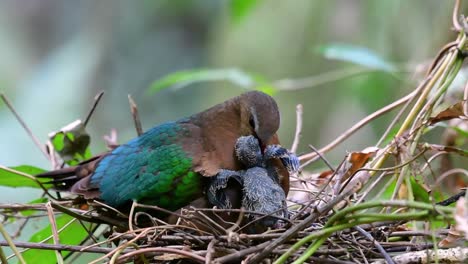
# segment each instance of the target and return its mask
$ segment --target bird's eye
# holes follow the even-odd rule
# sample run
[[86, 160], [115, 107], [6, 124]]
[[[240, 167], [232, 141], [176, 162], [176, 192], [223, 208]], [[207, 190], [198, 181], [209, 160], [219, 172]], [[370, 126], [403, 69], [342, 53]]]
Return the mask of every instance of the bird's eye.
[[254, 118], [252, 115], [249, 120], [249, 125], [253, 128], [255, 128], [255, 123]]

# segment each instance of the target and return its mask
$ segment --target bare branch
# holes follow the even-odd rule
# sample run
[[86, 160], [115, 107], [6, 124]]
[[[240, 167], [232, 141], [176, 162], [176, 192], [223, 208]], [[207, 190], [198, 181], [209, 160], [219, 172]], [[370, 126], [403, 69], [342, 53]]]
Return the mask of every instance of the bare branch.
[[40, 150], [49, 161], [50, 159], [49, 155], [47, 152], [45, 148], [38, 138], [32, 133], [32, 131], [16, 111], [6, 96], [2, 93], [0, 96], [5, 104], [10, 110], [13, 114], [17, 120], [33, 141]]
[[104, 94], [104, 91], [101, 91], [95, 96], [93, 105], [92, 106], [83, 124], [83, 125], [85, 128], [88, 123], [98, 104]]
[[295, 135], [293, 143], [291, 147], [291, 151], [292, 153], [296, 153], [299, 143], [301, 135], [302, 129], [302, 124], [303, 106], [300, 104], [299, 103], [296, 107], [296, 128]]
[[[320, 149], [319, 152], [323, 154], [329, 151], [338, 145], [349, 137], [365, 125], [384, 114], [403, 104], [409, 100], [413, 98], [413, 97], [418, 91], [417, 89], [409, 94], [402, 98], [384, 107], [369, 115], [357, 123], [346, 131], [333, 141], [326, 146]], [[318, 155], [314, 152], [310, 152], [312, 153], [304, 154], [298, 158], [302, 161], [307, 161], [300, 167], [304, 167], [312, 162], [318, 159]]]
[[128, 97], [131, 113], [133, 118], [136, 131], [138, 136], [139, 136], [144, 133], [143, 132], [143, 131], [140, 119], [139, 117], [137, 105], [129, 93]]

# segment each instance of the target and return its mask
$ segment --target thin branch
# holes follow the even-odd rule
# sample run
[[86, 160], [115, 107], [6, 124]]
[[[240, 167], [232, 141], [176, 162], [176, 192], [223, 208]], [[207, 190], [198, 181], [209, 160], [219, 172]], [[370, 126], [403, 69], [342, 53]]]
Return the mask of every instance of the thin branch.
[[104, 94], [104, 91], [101, 91], [95, 96], [93, 105], [92, 106], [83, 124], [83, 125], [85, 128], [88, 123], [98, 104]]
[[8, 261], [5, 255], [2, 247], [0, 247], [0, 263], [8, 263]]
[[394, 262], [389, 255], [376, 239], [372, 237], [369, 233], [362, 228], [358, 226], [357, 226], [353, 228], [358, 231], [360, 233], [370, 241], [372, 242], [377, 249], [383, 256], [387, 263], [388, 264], [394, 264]]
[[427, 73], [426, 71], [426, 76], [429, 76], [435, 69], [439, 64], [440, 61], [446, 56], [448, 51], [449, 51], [453, 48], [457, 47], [458, 43], [458, 41], [453, 41], [444, 45], [439, 51], [435, 58], [431, 63], [431, 64], [428, 68]]
[[33, 134], [31, 129], [29, 128], [25, 122], [16, 111], [9, 100], [8, 99], [2, 92], [0, 96], [5, 104], [13, 114], [17, 120], [21, 125], [26, 132], [47, 159], [50, 160], [50, 157], [45, 148], [41, 143], [39, 139]]
[[450, 170], [449, 170], [445, 172], [439, 176], [434, 184], [435, 186], [440, 185], [443, 180], [447, 177], [451, 175], [459, 173], [464, 174], [468, 179], [468, 170], [460, 168], [455, 168]]
[[129, 213], [128, 220], [128, 227], [130, 232], [133, 232], [134, 231], [133, 226], [134, 214], [135, 208], [137, 204], [138, 203], [134, 200], [132, 203], [132, 205]]
[[205, 264], [209, 264], [212, 263], [212, 255], [213, 255], [215, 251], [214, 249], [214, 245], [218, 242], [216, 241], [218, 240], [214, 239], [208, 244], [207, 248], [207, 252], [205, 256]]
[[171, 248], [161, 247], [151, 247], [149, 248], [139, 249], [125, 254], [118, 258], [117, 263], [121, 263], [129, 259], [134, 256], [141, 254], [148, 253], [168, 253], [180, 255], [187, 257], [199, 263], [205, 263], [205, 258], [193, 253], [188, 251]]
[[454, 6], [452, 16], [452, 22], [453, 26], [456, 31], [461, 31], [463, 29], [458, 20], [459, 16], [459, 12], [460, 2], [461, 2], [460, 0], [456, 0]]
[[[362, 127], [367, 124], [371, 121], [401, 105], [413, 98], [413, 97], [418, 90], [415, 90], [402, 98], [384, 107], [369, 115], [357, 123], [346, 131], [333, 141], [326, 146], [320, 149], [319, 152], [323, 154], [329, 151], [338, 145], [349, 137]], [[310, 152], [312, 153], [304, 154], [298, 158], [302, 161], [307, 161], [300, 166], [304, 167], [312, 162], [318, 159], [318, 155], [314, 152]]]
[[463, 106], [464, 115], [467, 116], [468, 116], [468, 81], [467, 81], [464, 88], [463, 103], [464, 108]]
[[223, 263], [234, 263], [232, 262], [240, 263], [240, 262], [244, 256], [245, 258], [245, 256], [262, 250], [267, 246], [269, 242], [265, 242], [258, 245], [249, 247], [245, 249], [238, 251], [235, 252], [225, 256], [215, 259], [216, 262]]
[[144, 133], [143, 132], [143, 131], [140, 119], [139, 117], [137, 105], [129, 93], [128, 97], [131, 113], [133, 118], [136, 131], [138, 136], [139, 136]]
[[359, 187], [359, 184], [356, 184], [356, 186], [341, 194], [326, 204], [318, 208], [306, 218], [298, 224], [291, 227], [278, 238], [268, 243], [262, 251], [256, 255], [251, 259], [251, 263], [258, 263], [272, 252], [276, 248], [280, 245], [284, 243], [292, 238], [297, 235], [297, 233], [314, 222], [322, 215], [332, 210], [335, 205], [342, 201], [355, 192], [355, 189]]
[[16, 245], [16, 243], [14, 243], [9, 235], [5, 229], [3, 224], [0, 221], [0, 232], [4, 238], [6, 240], [4, 241], [0, 241], [0, 245], [3, 244], [2, 246], [9, 246], [14, 253], [18, 260], [21, 264], [26, 264], [25, 260], [24, 259], [21, 254], [21, 253], [18, 252]]
[[[53, 240], [54, 244], [60, 244], [59, 236], [57, 230], [57, 226], [54, 215], [53, 209], [51, 205], [51, 204], [50, 200], [46, 205], [47, 212], [51, 228]], [[58, 250], [55, 251], [56, 255], [57, 263], [59, 264], [63, 264], [63, 259], [60, 251]]]
[[90, 262], [89, 264], [93, 264], [100, 263], [106, 258], [110, 257], [112, 255], [116, 254], [117, 252], [122, 253], [129, 245], [133, 245], [139, 238], [144, 237], [148, 235], [148, 229], [144, 229], [141, 233], [138, 234], [134, 237], [128, 241], [121, 245], [120, 245], [105, 255], [101, 257]]
[[[80, 252], [99, 253], [103, 254], [111, 252], [115, 248], [95, 247], [81, 246], [61, 244], [33, 243], [35, 242], [24, 242], [14, 241], [13, 243], [16, 247], [21, 248], [31, 249], [52, 250], [56, 251], [56, 250], [76, 252]], [[0, 246], [9, 246], [8, 241], [0, 241]], [[125, 252], [130, 252], [130, 250], [126, 250]]]
[[335, 169], [328, 160], [321, 154], [319, 150], [316, 149], [313, 145], [309, 144], [309, 146], [318, 156], [327, 166], [332, 172], [335, 172], [336, 171], [336, 167]]
[[397, 114], [391, 122], [384, 133], [375, 145], [378, 148], [387, 137], [393, 128], [400, 119], [409, 106], [414, 100], [419, 93], [423, 86], [426, 81], [425, 81], [417, 87], [414, 94], [413, 95], [410, 99], [406, 101], [404, 105]]
[[299, 143], [301, 135], [302, 129], [302, 122], [303, 108], [302, 104], [298, 104], [296, 107], [296, 126], [295, 135], [293, 143], [291, 147], [291, 151], [292, 153], [296, 153]]

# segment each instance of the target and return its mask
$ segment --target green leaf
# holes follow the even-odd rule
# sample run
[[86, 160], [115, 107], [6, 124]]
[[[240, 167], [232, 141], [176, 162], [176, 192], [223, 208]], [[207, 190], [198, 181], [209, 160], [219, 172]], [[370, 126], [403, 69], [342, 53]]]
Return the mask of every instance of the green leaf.
[[231, 12], [231, 17], [233, 22], [237, 23], [241, 21], [253, 8], [258, 2], [258, 0], [231, 0], [230, 6]]
[[439, 127], [450, 128], [454, 130], [461, 136], [464, 138], [468, 138], [468, 130], [465, 130], [457, 126], [451, 126], [446, 123], [442, 122], [434, 125], [434, 127]]
[[[250, 89], [256, 88], [256, 86], [260, 86], [260, 89], [264, 89], [266, 85], [268, 85], [265, 79], [258, 75], [250, 74], [235, 68], [231, 68], [229, 69], [202, 69], [181, 71], [170, 74], [156, 81], [150, 86], [149, 91], [151, 93], [155, 93], [167, 88], [180, 89], [197, 82], [218, 81], [229, 81], [243, 88]], [[270, 85], [270, 90], [275, 89]]]
[[[40, 188], [39, 184], [33, 180], [20, 174], [0, 168], [0, 185], [10, 187], [27, 187]], [[27, 165], [20, 165], [22, 166], [11, 167], [9, 168], [15, 171], [22, 172], [28, 174], [32, 176], [47, 171], [42, 169], [35, 167]], [[36, 179], [41, 182], [45, 182], [50, 181], [47, 179]], [[45, 187], [51, 187], [51, 184], [44, 184]]]
[[318, 48], [318, 52], [324, 56], [325, 58], [345, 61], [349, 62], [373, 69], [377, 69], [389, 72], [392, 72], [396, 70], [396, 66], [387, 61], [375, 52], [369, 49], [364, 47], [351, 45], [347, 44], [329, 44]]
[[55, 134], [51, 141], [54, 148], [58, 152], [63, 150], [65, 145], [64, 141], [65, 137], [66, 136], [62, 133]]
[[277, 89], [274, 87], [270, 85], [261, 85], [259, 86], [258, 86], [254, 89], [262, 92], [263, 92], [271, 96], [273, 96], [277, 93]]
[[379, 198], [378, 196], [378, 199], [385, 200], [390, 200], [394, 191], [396, 187], [396, 181], [394, 180], [392, 180], [387, 186], [385, 190]]
[[[59, 234], [59, 240], [61, 244], [72, 245], [78, 245], [88, 236], [88, 232], [84, 228], [76, 219], [68, 215], [61, 215], [56, 218], [57, 230], [59, 230], [70, 222], [75, 219], [75, 221], [70, 224], [62, 230]], [[56, 263], [56, 257], [55, 252], [51, 250], [46, 250], [32, 249], [23, 253], [23, 257], [24, 257], [27, 263], [37, 263], [37, 259], [42, 261], [39, 263]], [[29, 242], [40, 242], [52, 235], [51, 224], [42, 229], [37, 232], [30, 237]], [[72, 252], [66, 251], [61, 251], [63, 258]], [[45, 243], [51, 244], [53, 243], [53, 239], [49, 238]], [[90, 223], [85, 223], [86, 228], [90, 229], [91, 225]]]
[[430, 201], [428, 192], [422, 186], [420, 183], [418, 183], [414, 177], [410, 177], [411, 187], [416, 201], [419, 201], [429, 203]]
[[468, 130], [463, 130], [463, 129], [459, 127], [451, 126], [451, 128], [452, 128], [456, 131], [462, 136], [465, 138], [468, 138]]

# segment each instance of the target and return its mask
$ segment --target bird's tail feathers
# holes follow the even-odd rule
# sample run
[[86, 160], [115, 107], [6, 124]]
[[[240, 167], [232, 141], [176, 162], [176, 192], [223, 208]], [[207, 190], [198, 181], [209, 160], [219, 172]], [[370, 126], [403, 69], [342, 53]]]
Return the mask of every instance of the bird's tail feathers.
[[72, 185], [78, 181], [79, 181], [79, 177], [76, 174], [77, 167], [66, 167], [68, 168], [64, 168], [43, 173], [36, 175], [35, 176], [35, 177], [45, 179], [49, 179], [49, 181], [43, 183], [48, 184], [53, 184], [54, 188], [55, 189], [59, 191], [65, 191], [70, 189]]

